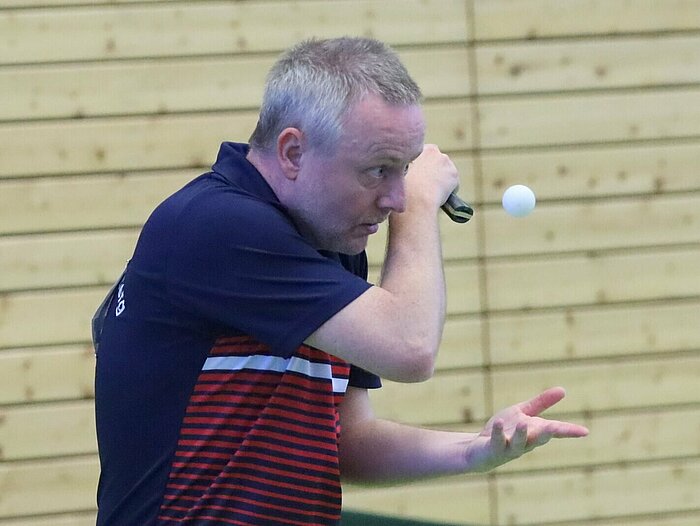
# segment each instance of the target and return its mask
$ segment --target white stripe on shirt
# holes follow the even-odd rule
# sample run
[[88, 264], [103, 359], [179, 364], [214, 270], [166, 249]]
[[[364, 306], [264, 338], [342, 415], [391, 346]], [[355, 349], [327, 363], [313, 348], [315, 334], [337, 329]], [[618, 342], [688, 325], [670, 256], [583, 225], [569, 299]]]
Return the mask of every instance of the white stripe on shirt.
[[251, 356], [230, 356], [208, 357], [201, 370], [217, 370], [238, 371], [244, 369], [279, 372], [292, 371], [308, 377], [331, 380], [334, 392], [341, 393], [346, 391], [348, 384], [348, 379], [340, 378], [334, 378], [332, 374], [332, 368], [330, 364], [317, 363], [298, 357], [292, 357], [288, 359], [275, 356], [263, 355], [255, 355]]

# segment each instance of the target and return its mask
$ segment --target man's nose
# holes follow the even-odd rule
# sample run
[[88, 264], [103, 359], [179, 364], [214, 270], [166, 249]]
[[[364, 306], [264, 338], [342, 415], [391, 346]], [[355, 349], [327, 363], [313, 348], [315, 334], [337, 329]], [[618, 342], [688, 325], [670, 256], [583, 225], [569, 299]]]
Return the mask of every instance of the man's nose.
[[387, 180], [383, 186], [382, 192], [379, 198], [379, 207], [384, 210], [401, 213], [405, 211], [406, 205], [405, 180], [404, 177], [392, 177]]

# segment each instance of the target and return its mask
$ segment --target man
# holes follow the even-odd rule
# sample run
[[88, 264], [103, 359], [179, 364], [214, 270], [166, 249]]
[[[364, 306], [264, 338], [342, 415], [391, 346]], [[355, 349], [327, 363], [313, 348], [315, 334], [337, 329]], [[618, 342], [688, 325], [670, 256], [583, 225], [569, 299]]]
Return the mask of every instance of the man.
[[[375, 419], [366, 391], [380, 386], [380, 377], [401, 382], [426, 381], [432, 374], [445, 317], [445, 290], [437, 213], [459, 181], [455, 165], [435, 146], [423, 144], [425, 124], [420, 106], [421, 93], [394, 53], [374, 39], [345, 38], [301, 43], [284, 54], [270, 72], [258, 124], [249, 145], [224, 143], [211, 172], [199, 177], [160, 205], [145, 224], [131, 261], [107, 303], [97, 352], [96, 411], [101, 468], [98, 496], [99, 525], [337, 524], [341, 505], [340, 478], [362, 482], [410, 480], [423, 477], [492, 469], [555, 437], [583, 437], [588, 431], [578, 425], [541, 419], [537, 415], [564, 397], [559, 387], [497, 414], [480, 433], [451, 433], [418, 429]], [[389, 238], [379, 286], [367, 283], [366, 242], [388, 218]]]

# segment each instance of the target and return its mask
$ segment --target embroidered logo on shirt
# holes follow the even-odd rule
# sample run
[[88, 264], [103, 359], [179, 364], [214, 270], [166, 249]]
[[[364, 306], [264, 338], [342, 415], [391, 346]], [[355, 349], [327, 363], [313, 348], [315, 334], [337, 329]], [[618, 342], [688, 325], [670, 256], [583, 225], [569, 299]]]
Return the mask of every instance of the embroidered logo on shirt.
[[121, 283], [118, 288], [117, 297], [117, 305], [115, 311], [115, 315], [118, 316], [123, 313], [125, 309], [124, 288], [124, 283]]

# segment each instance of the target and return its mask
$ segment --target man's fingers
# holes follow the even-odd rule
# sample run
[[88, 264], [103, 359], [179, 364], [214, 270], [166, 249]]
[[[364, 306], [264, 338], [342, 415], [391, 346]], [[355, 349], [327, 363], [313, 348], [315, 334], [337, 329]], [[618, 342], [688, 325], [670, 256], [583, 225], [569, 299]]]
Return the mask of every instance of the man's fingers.
[[537, 416], [563, 399], [566, 393], [563, 387], [554, 387], [546, 390], [528, 401], [520, 403], [518, 406], [523, 413], [529, 416]]
[[523, 423], [519, 423], [516, 428], [511, 438], [509, 446], [514, 453], [521, 454], [525, 449], [527, 445], [528, 437], [528, 428], [527, 424]]
[[578, 438], [587, 436], [590, 432], [586, 427], [571, 423], [555, 421], [549, 421], [547, 426], [533, 437], [531, 437], [527, 445], [528, 451], [546, 444], [553, 438]]
[[494, 451], [499, 453], [505, 450], [507, 442], [503, 428], [504, 424], [502, 420], [495, 420], [492, 426], [491, 435], [491, 446]]
[[548, 427], [549, 434], [555, 438], [573, 438], [584, 437], [588, 435], [590, 431], [585, 427], [574, 423], [555, 421], [550, 421]]

